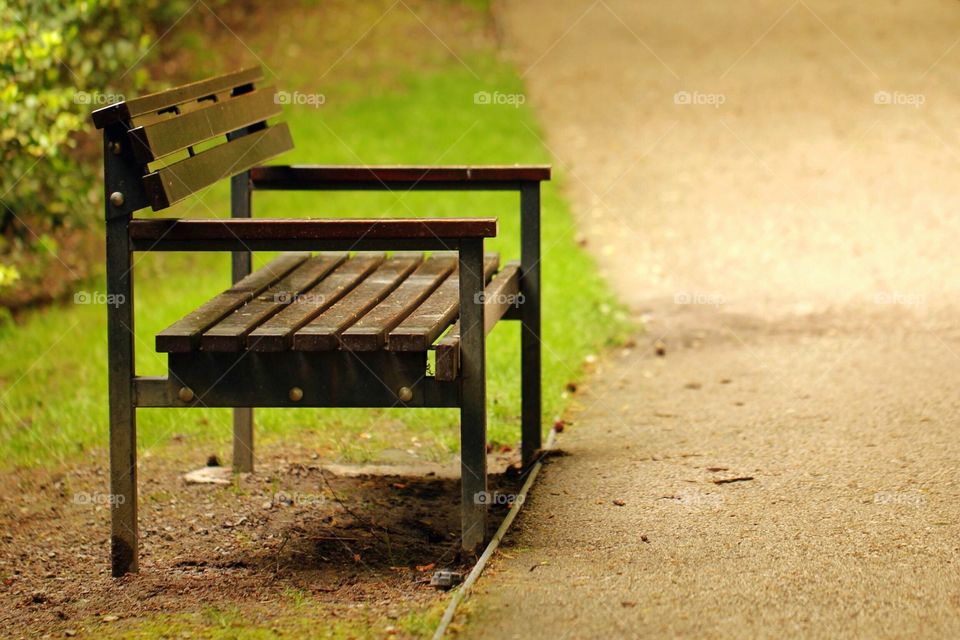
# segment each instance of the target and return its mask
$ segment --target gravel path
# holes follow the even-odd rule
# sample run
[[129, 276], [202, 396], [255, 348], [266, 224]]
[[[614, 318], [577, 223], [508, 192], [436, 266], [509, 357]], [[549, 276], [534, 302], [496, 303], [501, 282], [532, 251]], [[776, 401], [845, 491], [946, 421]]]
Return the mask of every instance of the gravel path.
[[649, 329], [633, 346], [605, 360], [579, 393], [579, 407], [558, 443], [568, 455], [552, 459], [500, 557], [472, 602], [466, 637], [960, 637], [960, 443], [956, 435], [960, 398], [960, 269], [960, 191], [954, 187], [960, 172], [960, 96], [955, 79], [960, 62], [960, 4], [944, 1], [843, 3], [814, 0], [710, 3], [597, 0], [526, 0], [499, 5], [505, 46], [516, 57], [579, 216], [584, 239], [610, 280]]

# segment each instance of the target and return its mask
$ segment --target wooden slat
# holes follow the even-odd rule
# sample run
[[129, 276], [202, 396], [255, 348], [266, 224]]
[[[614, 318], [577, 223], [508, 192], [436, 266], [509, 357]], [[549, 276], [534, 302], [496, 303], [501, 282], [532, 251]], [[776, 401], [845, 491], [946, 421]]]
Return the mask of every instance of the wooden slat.
[[[511, 301], [519, 294], [520, 274], [520, 262], [511, 262], [505, 266], [485, 289], [484, 316], [484, 329], [487, 334], [512, 305]], [[436, 346], [436, 379], [443, 381], [455, 380], [459, 372], [460, 346], [460, 326], [458, 321], [444, 338]]]
[[353, 351], [371, 351], [379, 349], [386, 343], [386, 333], [399, 324], [425, 299], [431, 294], [446, 276], [452, 272], [457, 264], [456, 253], [435, 254], [428, 260], [422, 264], [389, 295], [354, 324], [340, 334], [339, 338], [341, 347]]
[[287, 350], [291, 347], [293, 334], [307, 323], [334, 304], [382, 263], [385, 257], [384, 253], [360, 253], [349, 259], [316, 285], [254, 330], [247, 338], [247, 346], [249, 350], [262, 352]]
[[332, 183], [351, 184], [430, 183], [513, 182], [550, 180], [551, 167], [546, 165], [426, 166], [364, 166], [293, 165], [289, 166], [263, 166], [252, 169], [251, 178], [255, 189], [282, 189], [309, 188], [313, 185], [327, 185]]
[[162, 110], [253, 83], [263, 78], [262, 71], [259, 66], [244, 69], [212, 78], [202, 80], [107, 106], [92, 112], [93, 122], [98, 129], [119, 121], [129, 122], [132, 118]]
[[337, 336], [350, 326], [393, 291], [422, 261], [422, 253], [403, 253], [394, 255], [338, 302], [296, 332], [293, 339], [293, 350], [319, 351], [336, 349], [338, 345]]
[[293, 147], [289, 131], [285, 122], [272, 127], [254, 132], [162, 168], [143, 177], [143, 183], [153, 210], [160, 210], [224, 178], [238, 174], [268, 159], [287, 151]]
[[238, 281], [234, 286], [215, 297], [156, 335], [156, 351], [161, 352], [188, 352], [198, 347], [201, 334], [245, 303], [249, 301], [304, 262], [309, 257], [309, 253], [286, 253], [277, 257], [260, 269]]
[[304, 240], [349, 239], [401, 239], [438, 238], [451, 239], [473, 237], [494, 237], [497, 232], [497, 218], [393, 219], [191, 219], [156, 218], [130, 220], [130, 238], [135, 241], [156, 242], [240, 240], [277, 240], [293, 238]]
[[347, 258], [346, 254], [321, 254], [306, 261], [282, 279], [203, 333], [200, 342], [200, 348], [204, 351], [229, 352], [241, 351], [246, 343], [246, 336], [264, 321], [289, 304], [300, 294], [312, 287], [321, 279]]
[[275, 101], [275, 87], [269, 87], [240, 95], [221, 102], [212, 103], [187, 113], [151, 124], [134, 128], [129, 132], [134, 153], [141, 162], [146, 163], [169, 154], [265, 120], [281, 113], [282, 107]]
[[[455, 271], [413, 312], [389, 333], [386, 346], [388, 350], [399, 351], [425, 351], [457, 317], [459, 305], [459, 279]], [[488, 282], [499, 265], [499, 254], [487, 254], [484, 263], [484, 281]]]

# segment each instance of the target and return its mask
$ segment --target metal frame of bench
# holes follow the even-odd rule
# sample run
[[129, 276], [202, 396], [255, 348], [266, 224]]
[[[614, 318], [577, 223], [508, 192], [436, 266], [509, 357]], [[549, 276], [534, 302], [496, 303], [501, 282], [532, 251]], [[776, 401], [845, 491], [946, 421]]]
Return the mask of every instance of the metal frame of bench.
[[[136, 409], [142, 407], [233, 407], [234, 469], [253, 471], [253, 407], [460, 407], [462, 548], [475, 553], [486, 538], [486, 503], [474, 498], [486, 489], [486, 388], [485, 335], [500, 317], [522, 322], [522, 461], [530, 465], [541, 445], [540, 182], [550, 178], [550, 166], [261, 166], [262, 162], [292, 147], [285, 124], [268, 126], [267, 119], [280, 113], [271, 88], [255, 89], [263, 74], [256, 67], [104, 107], [92, 113], [95, 126], [103, 130], [107, 292], [119, 304], [108, 306], [108, 355], [112, 515], [111, 564], [114, 577], [138, 570]], [[140, 251], [231, 251], [233, 283], [251, 273], [253, 250], [456, 250], [459, 270], [459, 349], [447, 347], [445, 375], [425, 378], [426, 352], [352, 351], [256, 353], [170, 353], [168, 377], [137, 376], [135, 369], [133, 253]], [[252, 220], [252, 193], [257, 190], [512, 191], [519, 193], [521, 222], [520, 304], [518, 308], [484, 301], [484, 239], [496, 235], [496, 218], [386, 220], [278, 219]], [[231, 220], [135, 219], [132, 214], [150, 205], [157, 211], [223, 178], [231, 177]], [[334, 366], [355, 383], [332, 391], [294, 399], [289, 392], [298, 378], [318, 376]], [[229, 370], [252, 384], [214, 384], [200, 394], [177, 378], [177, 370], [206, 381]], [[150, 171], [149, 163], [186, 149], [188, 158]], [[194, 145], [224, 136], [226, 143], [195, 153]]]

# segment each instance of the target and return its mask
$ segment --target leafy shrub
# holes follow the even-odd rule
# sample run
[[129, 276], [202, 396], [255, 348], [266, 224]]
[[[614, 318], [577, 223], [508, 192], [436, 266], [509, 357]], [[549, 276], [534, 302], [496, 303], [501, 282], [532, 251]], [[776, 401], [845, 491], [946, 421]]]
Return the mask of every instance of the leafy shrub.
[[35, 251], [48, 251], [50, 246], [38, 248], [38, 240], [64, 224], [86, 224], [96, 219], [101, 195], [94, 185], [94, 163], [82, 161], [97, 153], [95, 136], [89, 135], [88, 114], [92, 110], [122, 96], [122, 90], [133, 90], [145, 84], [146, 73], [138, 63], [145, 56], [159, 29], [176, 20], [191, 5], [181, 0], [6, 0], [0, 4], [0, 156], [3, 168], [0, 174], [0, 267], [9, 275], [9, 263], [23, 252], [25, 246]]

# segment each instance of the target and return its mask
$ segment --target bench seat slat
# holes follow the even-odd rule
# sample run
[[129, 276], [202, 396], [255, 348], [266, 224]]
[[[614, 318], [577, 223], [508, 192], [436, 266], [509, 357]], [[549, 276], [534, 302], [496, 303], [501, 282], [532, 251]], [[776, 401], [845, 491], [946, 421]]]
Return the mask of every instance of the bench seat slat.
[[220, 180], [240, 173], [286, 151], [290, 150], [293, 146], [288, 127], [284, 122], [272, 127], [251, 133], [206, 150], [196, 155], [176, 162], [144, 176], [143, 184], [152, 208], [156, 211], [167, 207]]
[[310, 288], [346, 259], [346, 254], [336, 254], [328, 253], [318, 255], [306, 261], [257, 297], [238, 309], [205, 332], [201, 337], [200, 348], [205, 351], [233, 352], [242, 350], [246, 341], [246, 336], [265, 320], [290, 303], [299, 295]]
[[275, 88], [269, 87], [237, 96], [221, 102], [212, 103], [187, 113], [133, 129], [129, 132], [134, 153], [141, 162], [146, 163], [217, 137], [281, 114], [282, 107], [275, 101]]
[[386, 261], [342, 299], [295, 333], [292, 346], [293, 350], [312, 351], [332, 350], [338, 347], [338, 335], [350, 326], [393, 291], [422, 261], [422, 253], [397, 253]]
[[340, 335], [341, 348], [354, 351], [373, 351], [379, 349], [386, 343], [386, 333], [405, 319], [454, 269], [457, 264], [457, 254], [435, 253], [397, 287], [393, 292]]
[[[505, 266], [485, 289], [484, 314], [484, 330], [487, 334], [512, 305], [511, 301], [519, 294], [520, 276], [520, 262], [511, 262]], [[458, 321], [443, 339], [436, 346], [436, 380], [448, 381], [456, 379], [459, 373], [460, 345], [460, 325]]]
[[360, 253], [349, 259], [313, 287], [254, 330], [247, 338], [247, 348], [252, 351], [271, 352], [287, 350], [291, 347], [292, 337], [295, 332], [338, 301], [382, 263], [385, 257], [384, 253]]
[[[427, 299], [394, 329], [389, 333], [386, 346], [389, 351], [426, 351], [436, 339], [457, 317], [459, 309], [459, 279], [455, 270]], [[499, 265], [499, 254], [487, 254], [484, 261], [484, 281], [488, 283]]]
[[197, 347], [202, 333], [241, 306], [249, 301], [304, 262], [309, 257], [309, 253], [285, 253], [277, 257], [258, 270], [242, 279], [229, 289], [218, 295], [156, 335], [156, 351], [161, 352], [189, 352]]

